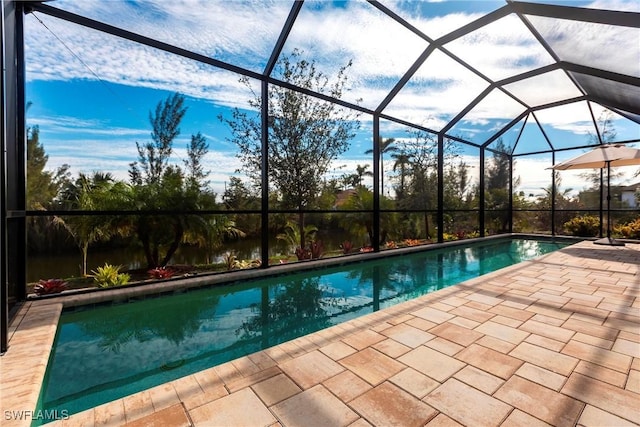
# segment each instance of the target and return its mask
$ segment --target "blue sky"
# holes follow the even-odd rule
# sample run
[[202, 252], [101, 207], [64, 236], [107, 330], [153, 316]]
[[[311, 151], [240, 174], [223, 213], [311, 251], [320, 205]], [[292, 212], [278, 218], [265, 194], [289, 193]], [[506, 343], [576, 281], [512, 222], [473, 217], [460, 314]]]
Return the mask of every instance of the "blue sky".
[[[67, 162], [73, 173], [103, 170], [126, 180], [128, 164], [137, 158], [135, 143], [150, 139], [149, 110], [175, 90], [185, 95], [188, 109], [175, 148], [174, 158], [179, 163], [185, 156], [186, 145], [192, 133], [202, 132], [211, 146], [207, 161], [212, 186], [219, 194], [240, 164], [228, 139], [229, 131], [217, 116], [230, 116], [232, 107], [245, 108], [252, 94], [232, 73], [148, 48], [37, 13], [26, 18], [27, 98], [33, 104], [28, 112], [28, 125], [38, 125], [51, 169]], [[206, 0], [145, 2], [84, 0], [80, 1], [54, 1], [49, 4], [259, 72], [263, 69], [292, 3], [288, 1], [214, 1]], [[283, 52], [301, 48], [309, 59], [315, 59], [319, 70], [330, 76], [350, 58], [353, 62], [344, 99], [374, 109], [428, 44], [365, 2], [308, 1], [304, 5]], [[435, 51], [384, 112], [438, 131], [485, 88], [488, 84], [437, 50]], [[553, 61], [517, 17], [510, 16], [444, 46], [491, 79], [497, 80], [548, 64]], [[391, 1], [383, 3], [433, 39], [500, 7], [506, 3], [486, 1], [422, 2]], [[453, 133], [479, 143], [525, 109], [500, 91], [494, 91], [453, 128]], [[583, 101], [537, 115], [548, 135], [561, 146], [585, 142], [593, 131], [587, 106]], [[563, 72], [542, 74], [536, 81], [516, 83], [507, 89], [530, 105], [539, 105], [579, 94]], [[332, 165], [336, 173], [352, 173], [357, 164], [371, 164], [364, 151], [370, 148], [371, 118], [361, 115], [362, 128], [347, 154]], [[537, 193], [550, 182], [550, 172], [539, 173], [550, 165], [550, 155], [518, 160], [516, 172], [521, 174], [523, 191]], [[635, 43], [627, 35], [617, 43], [622, 56], [612, 63], [628, 67], [611, 71], [637, 73], [638, 64], [623, 52], [637, 52], [637, 45], [626, 49], [618, 43]], [[563, 2], [570, 5], [640, 11], [637, 1]], [[640, 127], [623, 119], [614, 121], [620, 140], [640, 138]], [[541, 144], [541, 134], [529, 124], [522, 135], [532, 134], [519, 144], [518, 150], [527, 151]], [[381, 126], [383, 137], [407, 138], [404, 127], [385, 121]], [[561, 41], [564, 31], [574, 31], [575, 27], [550, 27], [542, 20], [540, 26]], [[581, 188], [580, 178], [567, 174], [563, 181], [568, 187]], [[595, 55], [596, 64], [606, 46], [601, 43], [595, 52], [583, 51], [583, 55]], [[478, 157], [464, 153], [466, 162], [473, 166]], [[504, 136], [511, 141], [521, 128], [516, 127]], [[581, 31], [607, 32], [608, 28], [587, 27]], [[580, 153], [566, 152], [566, 158]]]

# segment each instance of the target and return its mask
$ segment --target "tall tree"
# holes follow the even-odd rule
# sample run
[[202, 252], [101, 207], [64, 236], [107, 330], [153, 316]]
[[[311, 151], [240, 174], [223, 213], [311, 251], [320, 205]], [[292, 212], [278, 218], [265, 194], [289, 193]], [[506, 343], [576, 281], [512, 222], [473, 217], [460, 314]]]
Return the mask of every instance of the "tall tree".
[[459, 209], [465, 207], [468, 201], [470, 189], [470, 186], [468, 174], [469, 173], [468, 166], [464, 161], [460, 160], [457, 164], [450, 164], [445, 168], [443, 181], [444, 185], [444, 191], [445, 209]]
[[[38, 126], [29, 126], [27, 130], [26, 165], [26, 209], [31, 210], [48, 210], [56, 207], [60, 190], [64, 187], [69, 180], [69, 165], [63, 165], [52, 171], [47, 169], [47, 165], [49, 158], [40, 140], [40, 131]], [[27, 220], [27, 243], [29, 250], [35, 252], [47, 249], [61, 249], [57, 234], [59, 230], [55, 221], [48, 217], [30, 216]]]
[[[204, 137], [199, 133], [192, 135], [190, 144], [187, 145], [187, 157], [184, 170], [175, 164], [169, 164], [174, 142], [180, 133], [180, 124], [187, 110], [184, 104], [184, 96], [176, 93], [159, 102], [154, 113], [149, 113], [149, 120], [152, 128], [151, 141], [143, 144], [136, 142], [138, 153], [138, 160], [130, 164], [129, 174], [133, 188], [133, 197], [134, 209], [150, 211], [212, 209], [215, 204], [215, 194], [205, 190], [208, 173], [204, 171], [203, 158], [208, 153], [208, 146]], [[169, 261], [184, 239], [190, 240], [194, 233], [189, 231], [206, 226], [210, 223], [194, 215], [172, 213], [174, 214], [151, 214], [141, 215], [136, 218], [134, 226], [138, 238], [142, 245], [149, 268], [165, 266]]]
[[149, 120], [152, 127], [151, 141], [143, 144], [136, 142], [138, 154], [138, 161], [131, 163], [129, 173], [132, 183], [136, 185], [144, 184], [158, 184], [168, 167], [168, 161], [171, 155], [175, 138], [180, 134], [180, 124], [186, 112], [187, 108], [183, 106], [184, 102], [184, 96], [176, 93], [156, 105], [155, 114], [149, 113]]
[[410, 132], [412, 139], [405, 142], [404, 149], [411, 160], [410, 165], [409, 197], [406, 199], [407, 207], [413, 209], [419, 209], [424, 211], [423, 216], [424, 229], [426, 238], [431, 238], [430, 223], [429, 219], [432, 213], [428, 212], [436, 207], [437, 199], [437, 142], [432, 134], [417, 130]]
[[[496, 143], [495, 149], [491, 161], [485, 166], [486, 186], [488, 190], [499, 189], [504, 189], [508, 191], [510, 179], [510, 159], [508, 155], [503, 153], [511, 152], [510, 148], [506, 146], [502, 138], [499, 138]], [[513, 185], [514, 189], [517, 185]]]
[[27, 209], [34, 210], [38, 210], [47, 209], [53, 202], [61, 188], [68, 180], [68, 173], [69, 165], [64, 165], [53, 171], [46, 170], [47, 163], [49, 158], [44, 148], [39, 139], [40, 132], [38, 126], [32, 126], [27, 129], [27, 153], [26, 170], [27, 178], [26, 187]]
[[[593, 169], [580, 173], [580, 176], [585, 182], [589, 184], [589, 189], [581, 193], [582, 200], [590, 207], [596, 207], [601, 203], [606, 203], [606, 193], [602, 191], [602, 201], [598, 202], [601, 196], [594, 192], [599, 192], [603, 183], [601, 178], [606, 179], [606, 172], [601, 169]], [[613, 119], [613, 115], [611, 111], [607, 110], [603, 110], [596, 122], [599, 129], [599, 136], [594, 133], [589, 133], [588, 138], [589, 144], [593, 145], [608, 144], [612, 143], [616, 140], [617, 132]], [[623, 176], [623, 172], [616, 168], [612, 168], [607, 171], [610, 175], [609, 179], [615, 180]], [[594, 206], [593, 201], [596, 202]]]
[[511, 188], [515, 189], [519, 184], [519, 178], [514, 178], [511, 182], [510, 170], [511, 159], [509, 155], [505, 154], [510, 152], [511, 148], [506, 146], [501, 137], [496, 142], [495, 150], [492, 157], [485, 167], [485, 195], [486, 209], [490, 211], [495, 211], [494, 215], [494, 222], [498, 231], [506, 231], [510, 221], [511, 213], [509, 206], [509, 191], [511, 183]]
[[[348, 149], [349, 141], [355, 134], [355, 130], [359, 127], [358, 114], [335, 104], [289, 89], [271, 84], [268, 94], [268, 174], [270, 183], [278, 194], [283, 208], [299, 210], [298, 223], [301, 238], [300, 247], [306, 247], [304, 235], [305, 223], [303, 211], [312, 205], [322, 188], [323, 180], [332, 162]], [[347, 78], [347, 71], [351, 64], [341, 67], [332, 81], [316, 68], [315, 62], [310, 62], [302, 58], [302, 52], [296, 50], [278, 60], [274, 76], [295, 86], [338, 99], [342, 97]], [[261, 136], [260, 115], [252, 115], [235, 108], [231, 118], [219, 117], [223, 122], [227, 123], [232, 133], [231, 141], [237, 145], [244, 170], [256, 183], [260, 182], [262, 174]], [[259, 110], [262, 102], [261, 96], [254, 94], [254, 98], [248, 101], [249, 107]], [[249, 80], [243, 77], [242, 82], [250, 88]]]
[[190, 190], [198, 192], [202, 191], [208, 183], [206, 179], [210, 173], [204, 170], [203, 159], [208, 152], [208, 145], [204, 136], [199, 131], [196, 135], [192, 135], [190, 143], [187, 147], [187, 154], [188, 158], [184, 161], [186, 172], [187, 185]]
[[399, 182], [395, 189], [396, 199], [399, 205], [403, 205], [407, 190], [408, 175], [409, 173], [411, 161], [411, 155], [404, 150], [401, 150], [397, 153], [392, 154], [392, 157], [395, 161], [393, 165], [393, 171], [399, 173], [398, 178]]

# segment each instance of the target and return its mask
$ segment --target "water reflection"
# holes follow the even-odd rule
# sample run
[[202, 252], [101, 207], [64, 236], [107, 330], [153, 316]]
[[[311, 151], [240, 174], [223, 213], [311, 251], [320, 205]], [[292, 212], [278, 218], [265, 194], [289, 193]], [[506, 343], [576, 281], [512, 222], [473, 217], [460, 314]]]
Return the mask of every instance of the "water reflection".
[[344, 301], [343, 297], [322, 283], [320, 277], [314, 277], [298, 280], [291, 280], [284, 283], [272, 286], [268, 289], [264, 287], [260, 305], [253, 307], [256, 314], [248, 318], [238, 330], [239, 339], [244, 340], [261, 337], [264, 344], [268, 346], [272, 343], [304, 335], [313, 329], [317, 330], [331, 326], [329, 312], [331, 308], [340, 307]]
[[157, 298], [152, 300], [144, 307], [133, 304], [116, 306], [109, 317], [102, 316], [97, 318], [91, 317], [85, 321], [76, 323], [86, 336], [96, 338], [98, 346], [105, 352], [120, 353], [123, 348], [132, 342], [143, 343], [155, 339], [166, 340], [169, 345], [176, 349], [188, 338], [195, 334], [200, 328], [202, 317], [214, 317], [219, 296], [214, 295], [205, 299], [179, 299], [175, 302], [170, 302], [165, 298]]

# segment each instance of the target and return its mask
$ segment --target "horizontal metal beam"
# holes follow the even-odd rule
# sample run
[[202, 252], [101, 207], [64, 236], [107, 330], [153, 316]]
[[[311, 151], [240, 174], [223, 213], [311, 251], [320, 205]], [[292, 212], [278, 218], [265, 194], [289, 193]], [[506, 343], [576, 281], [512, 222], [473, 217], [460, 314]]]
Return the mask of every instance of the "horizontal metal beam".
[[537, 111], [560, 106], [574, 103], [587, 100], [589, 96], [577, 96], [579, 97], [569, 98], [540, 105], [533, 107], [531, 107], [529, 111]]

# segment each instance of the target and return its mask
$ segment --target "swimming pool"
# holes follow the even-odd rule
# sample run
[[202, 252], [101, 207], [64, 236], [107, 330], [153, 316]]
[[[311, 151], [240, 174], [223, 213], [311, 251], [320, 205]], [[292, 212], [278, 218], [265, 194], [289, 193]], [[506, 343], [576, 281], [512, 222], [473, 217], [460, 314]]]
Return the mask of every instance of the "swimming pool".
[[456, 246], [323, 269], [254, 280], [250, 282], [195, 290], [168, 297], [159, 297], [121, 304], [104, 305], [65, 311], [61, 316], [41, 395], [40, 408], [48, 410], [65, 410], [72, 414], [298, 337], [469, 279], [568, 246], [567, 242], [546, 240], [501, 239], [477, 243], [470, 246]]

